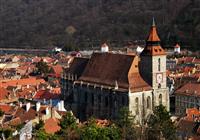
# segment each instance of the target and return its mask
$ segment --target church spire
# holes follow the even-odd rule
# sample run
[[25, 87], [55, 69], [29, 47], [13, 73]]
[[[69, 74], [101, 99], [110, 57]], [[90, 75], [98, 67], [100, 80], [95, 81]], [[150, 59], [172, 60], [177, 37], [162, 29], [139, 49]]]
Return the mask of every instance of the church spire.
[[152, 24], [149, 35], [147, 41], [147, 43], [155, 43], [158, 42], [156, 43], [160, 42], [160, 39], [157, 33], [156, 24], [155, 23], [155, 19], [153, 18]]
[[146, 41], [146, 46], [141, 54], [142, 55], [149, 55], [153, 56], [158, 55], [165, 55], [165, 51], [164, 50], [161, 46], [160, 43], [160, 39], [158, 35], [156, 26], [155, 21], [155, 20], [153, 17], [152, 24], [149, 35]]

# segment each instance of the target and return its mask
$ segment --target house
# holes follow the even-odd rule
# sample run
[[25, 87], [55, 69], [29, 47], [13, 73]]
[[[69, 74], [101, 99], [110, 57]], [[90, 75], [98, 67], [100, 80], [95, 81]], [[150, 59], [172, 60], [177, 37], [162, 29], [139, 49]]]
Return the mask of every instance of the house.
[[176, 115], [183, 115], [185, 112], [187, 108], [199, 107], [200, 105], [200, 83], [188, 83], [184, 85], [175, 91], [175, 111]]
[[36, 101], [47, 104], [52, 104], [50, 105], [56, 106], [60, 101], [60, 97], [61, 93], [59, 92], [55, 93], [57, 92], [52, 93], [54, 92], [50, 92], [52, 91], [47, 89], [45, 90], [41, 90], [37, 91], [35, 95], [33, 96], [33, 100]]
[[179, 138], [182, 139], [187, 139], [196, 140], [200, 139], [200, 122], [199, 124], [200, 117], [200, 113], [199, 109], [195, 108], [189, 108], [187, 109], [186, 110], [186, 115], [179, 120], [177, 124], [177, 133]]
[[181, 51], [181, 49], [179, 48], [181, 48], [179, 44], [177, 43], [174, 47], [174, 53], [178, 53], [178, 55]]

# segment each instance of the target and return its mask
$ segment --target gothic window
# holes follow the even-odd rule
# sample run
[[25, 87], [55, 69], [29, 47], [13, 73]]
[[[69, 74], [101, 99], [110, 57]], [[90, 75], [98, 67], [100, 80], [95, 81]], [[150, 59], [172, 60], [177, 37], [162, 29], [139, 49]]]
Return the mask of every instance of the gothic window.
[[109, 104], [108, 98], [106, 95], [105, 100], [105, 107], [108, 107], [108, 102]]
[[91, 100], [93, 106], [94, 104], [94, 95], [95, 94], [91, 93]]
[[85, 100], [84, 98], [86, 104], [87, 102], [87, 92], [85, 92]]
[[151, 99], [148, 95], [147, 100], [147, 109], [150, 109], [151, 107]]
[[159, 82], [158, 87], [159, 88], [161, 88], [161, 84]]
[[163, 104], [162, 103], [162, 94], [160, 94], [159, 97], [159, 105]]
[[158, 71], [160, 71], [161, 67], [161, 59], [159, 57], [158, 62]]
[[100, 105], [101, 102], [101, 95], [98, 95], [98, 101]]
[[139, 114], [139, 101], [138, 96], [135, 100], [136, 112], [136, 114]]
[[125, 99], [122, 95], [122, 104], [124, 107], [125, 103]]

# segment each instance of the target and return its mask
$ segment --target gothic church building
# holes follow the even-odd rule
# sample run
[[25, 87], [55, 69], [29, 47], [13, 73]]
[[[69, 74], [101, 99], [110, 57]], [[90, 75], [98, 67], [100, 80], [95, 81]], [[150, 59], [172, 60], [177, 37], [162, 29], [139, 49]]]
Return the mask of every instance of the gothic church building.
[[149, 35], [146, 41], [146, 46], [140, 56], [129, 54], [119, 54], [108, 52], [96, 52], [92, 54], [91, 58], [87, 58], [75, 57], [73, 61], [70, 65], [64, 72], [61, 79], [62, 89], [62, 94], [66, 104], [66, 108], [72, 110], [76, 117], [77, 117], [81, 120], [84, 120], [92, 116], [103, 119], [109, 119], [116, 118], [121, 107], [128, 107], [131, 112], [135, 116], [138, 123], [143, 123], [152, 112], [153, 108], [161, 104], [165, 106], [169, 109], [169, 96], [168, 89], [166, 85], [166, 53], [160, 44], [160, 40], [156, 28], [154, 20], [149, 34]]

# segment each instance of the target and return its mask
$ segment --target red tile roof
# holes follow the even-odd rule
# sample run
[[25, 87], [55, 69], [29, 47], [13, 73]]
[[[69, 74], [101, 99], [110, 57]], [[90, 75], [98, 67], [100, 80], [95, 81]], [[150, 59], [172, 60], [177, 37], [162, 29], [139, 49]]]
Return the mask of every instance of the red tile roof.
[[58, 93], [53, 93], [48, 90], [39, 90], [35, 95], [33, 98], [33, 99], [37, 99], [41, 100], [46, 99], [46, 100], [55, 99], [59, 99], [60, 98], [60, 94], [62, 93], [58, 92], [60, 93], [56, 92]]
[[10, 93], [3, 87], [0, 87], [0, 101], [6, 99], [8, 99]]
[[200, 120], [200, 111], [196, 108], [190, 108], [186, 109], [186, 112], [187, 116], [183, 118], [186, 120], [191, 121], [195, 121]]
[[188, 83], [186, 84], [177, 90], [175, 92], [176, 95], [180, 95], [178, 94], [182, 95], [195, 96], [200, 96], [200, 83]]
[[43, 79], [37, 79], [34, 77], [30, 77], [32, 78], [27, 78], [23, 79], [15, 80], [1, 81], [0, 83], [0, 87], [4, 87], [7, 88], [8, 86], [12, 86], [23, 85], [21, 86], [28, 85], [34, 85], [34, 86], [38, 85], [42, 83], [45, 83], [45, 80]]
[[159, 35], [158, 37], [156, 26], [152, 26], [150, 32], [149, 36], [147, 40], [148, 41], [158, 41], [159, 43], [160, 40]]
[[59, 131], [61, 128], [59, 125], [59, 120], [55, 118], [50, 118], [46, 120], [44, 126], [45, 132], [49, 134], [54, 134], [54, 133]]
[[2, 110], [5, 114], [9, 114], [11, 110], [12, 112], [13, 109], [14, 108], [9, 105], [5, 104], [0, 104], [0, 110]]

